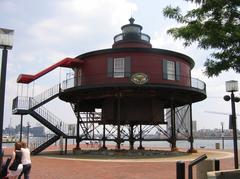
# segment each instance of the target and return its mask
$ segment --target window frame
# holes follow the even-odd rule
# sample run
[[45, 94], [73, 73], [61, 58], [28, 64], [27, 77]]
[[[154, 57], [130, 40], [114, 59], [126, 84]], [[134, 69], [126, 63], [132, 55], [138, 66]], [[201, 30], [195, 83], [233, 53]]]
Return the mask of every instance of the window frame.
[[[164, 59], [163, 62], [163, 79], [166, 80], [175, 81], [179, 81], [180, 79], [181, 70], [181, 66], [180, 62], [169, 59]], [[168, 65], [172, 65], [172, 67], [170, 66]]]
[[125, 76], [125, 59], [127, 58], [119, 57], [117, 58], [113, 58], [113, 77], [116, 78], [124, 78]]
[[176, 80], [176, 71], [175, 66], [176, 66], [174, 61], [167, 60], [167, 78], [168, 80], [172, 80], [172, 81]]

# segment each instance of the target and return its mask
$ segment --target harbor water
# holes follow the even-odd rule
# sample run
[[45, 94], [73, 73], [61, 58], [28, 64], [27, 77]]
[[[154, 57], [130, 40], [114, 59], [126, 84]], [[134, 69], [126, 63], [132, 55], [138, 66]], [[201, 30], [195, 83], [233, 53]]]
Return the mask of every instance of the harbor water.
[[[215, 149], [216, 143], [219, 143], [220, 145], [220, 149], [222, 149], [222, 140], [220, 139], [216, 140], [210, 139], [212, 140], [202, 139], [195, 139], [194, 142], [194, 148], [202, 148], [211, 149]], [[150, 147], [168, 147], [170, 146], [168, 142], [162, 141], [160, 142], [143, 142], [143, 145]], [[190, 147], [190, 143], [186, 141], [177, 141], [177, 147], [182, 148], [188, 148]], [[233, 149], [233, 140], [224, 140], [224, 149]], [[238, 140], [238, 149], [240, 149], [240, 140]]]
[[[220, 149], [222, 149], [222, 140], [220, 139], [216, 140], [210, 139], [212, 140], [206, 139], [195, 139], [194, 142], [194, 148], [196, 148], [215, 149], [216, 145], [216, 143], [219, 143], [220, 145]], [[142, 143], [144, 147], [162, 147], [167, 148], [165, 147], [170, 147], [170, 145], [168, 142], [164, 141], [143, 141], [143, 143]], [[190, 145], [189, 142], [185, 141], [177, 141], [177, 147], [182, 148], [189, 148]], [[224, 140], [224, 149], [233, 149], [233, 140], [231, 140], [227, 139], [229, 140]], [[14, 143], [3, 143], [3, 148], [8, 147], [13, 147], [14, 145]], [[106, 144], [112, 145], [116, 145], [115, 144], [114, 142], [106, 142]], [[70, 144], [74, 143], [74, 141], [70, 139], [68, 143]], [[134, 146], [136, 148], [137, 148], [139, 144], [137, 141]], [[240, 140], [238, 140], [238, 149], [240, 149]], [[124, 146], [128, 146], [128, 142], [124, 142], [123, 144]], [[84, 143], [83, 141], [82, 143]]]

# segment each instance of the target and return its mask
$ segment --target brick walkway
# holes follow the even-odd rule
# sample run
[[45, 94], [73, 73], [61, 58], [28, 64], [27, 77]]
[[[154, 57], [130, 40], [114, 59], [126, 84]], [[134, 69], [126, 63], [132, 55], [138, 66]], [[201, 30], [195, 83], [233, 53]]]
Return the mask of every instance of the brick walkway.
[[[36, 156], [38, 157], [32, 157], [33, 163], [33, 167], [31, 175], [31, 178], [36, 179], [83, 179], [146, 179], [176, 179], [176, 166], [175, 162], [121, 162], [97, 162], [91, 161], [69, 160], [63, 160], [59, 159], [47, 158]], [[231, 169], [233, 165], [232, 159], [225, 159], [221, 161], [221, 169]]]
[[[32, 156], [32, 161], [33, 165], [31, 173], [31, 179], [146, 179], [176, 179], [176, 161], [174, 161], [178, 159], [168, 161], [163, 159], [154, 160], [148, 160], [139, 162], [137, 161], [126, 162], [116, 161], [86, 161], [75, 159], [72, 160], [66, 159], [51, 158], [42, 156]], [[233, 169], [233, 158], [228, 158], [226, 159], [220, 159], [221, 169]], [[219, 158], [222, 154], [220, 153]], [[186, 162], [187, 167], [188, 162]]]

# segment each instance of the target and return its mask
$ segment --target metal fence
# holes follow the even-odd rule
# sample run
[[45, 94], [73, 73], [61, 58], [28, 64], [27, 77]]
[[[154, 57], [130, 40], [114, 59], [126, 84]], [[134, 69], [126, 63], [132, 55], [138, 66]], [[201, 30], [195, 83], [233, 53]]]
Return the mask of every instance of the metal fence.
[[[62, 82], [61, 87], [62, 90], [78, 86], [82, 86], [103, 85], [107, 85], [114, 84], [118, 85], [123, 84], [132, 84], [134, 85], [131, 80], [131, 76], [135, 73], [124, 72], [123, 73], [121, 78], [117, 77], [114, 77], [114, 73], [112, 74], [100, 74], [102, 73], [91, 75], [85, 75], [87, 76], [82, 75], [81, 77], [76, 77], [68, 79]], [[171, 80], [163, 79], [163, 75], [162, 74], [149, 72], [150, 73], [147, 73], [149, 79], [148, 80], [145, 84], [141, 85], [142, 86], [151, 84], [152, 85], [173, 85], [193, 88], [201, 90], [206, 93], [206, 84], [202, 81], [196, 78], [194, 78], [183, 76], [177, 76], [179, 77], [174, 76]]]

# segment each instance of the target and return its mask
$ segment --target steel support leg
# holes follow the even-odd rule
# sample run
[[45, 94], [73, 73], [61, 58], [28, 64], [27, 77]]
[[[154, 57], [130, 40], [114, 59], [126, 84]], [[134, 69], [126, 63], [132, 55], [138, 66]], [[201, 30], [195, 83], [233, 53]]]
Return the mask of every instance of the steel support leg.
[[190, 110], [190, 135], [189, 140], [190, 144], [190, 148], [188, 152], [191, 153], [195, 153], [198, 151], [194, 149], [193, 144], [194, 140], [193, 135], [193, 129], [192, 114], [192, 104], [189, 104]]
[[20, 129], [20, 143], [22, 140], [22, 135], [23, 121], [23, 115], [21, 115]]
[[106, 131], [106, 126], [104, 122], [103, 127], [103, 135], [102, 140], [103, 144], [101, 148], [101, 149], [106, 150], [107, 149], [106, 144], [106, 133], [105, 135]]
[[144, 147], [142, 145], [142, 139], [143, 141], [142, 134], [142, 125], [140, 124], [139, 138], [139, 145], [138, 149], [140, 150], [144, 150]]
[[171, 103], [171, 150], [173, 151], [177, 150], [176, 143], [176, 133], [175, 122], [176, 124], [175, 119], [175, 110], [174, 101], [172, 98]]
[[76, 143], [76, 149], [79, 150], [80, 150], [80, 140], [81, 142], [80, 137], [80, 130], [79, 132], [80, 128], [79, 129], [80, 121], [80, 112], [78, 112], [77, 119], [77, 130]]
[[117, 149], [120, 150], [121, 149], [120, 145], [121, 147], [121, 137], [120, 122], [121, 118], [120, 114], [121, 110], [120, 112], [121, 99], [121, 95], [120, 93], [118, 97], [117, 108], [117, 122], [118, 120], [117, 129], [117, 140], [116, 141], [117, 145]]
[[117, 145], [117, 149], [120, 150], [121, 148], [121, 135], [120, 128], [120, 124], [118, 124], [117, 129], [117, 140], [116, 141]]
[[67, 143], [68, 141], [66, 136], [65, 141], [65, 156], [67, 153]]
[[130, 130], [129, 133], [130, 131], [130, 136], [129, 140], [130, 150], [134, 150], [134, 138], [133, 131], [134, 125], [131, 124], [130, 126]]

